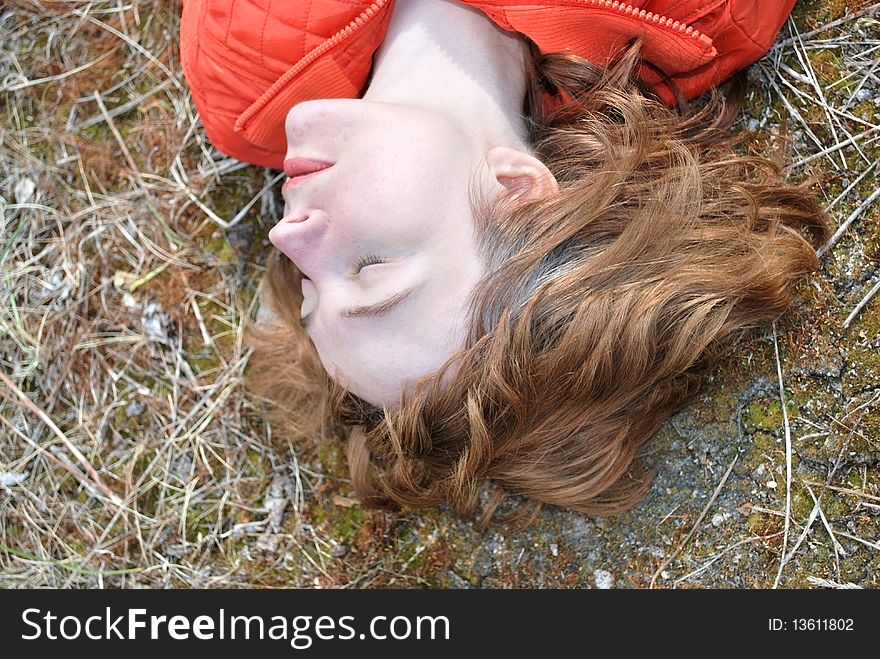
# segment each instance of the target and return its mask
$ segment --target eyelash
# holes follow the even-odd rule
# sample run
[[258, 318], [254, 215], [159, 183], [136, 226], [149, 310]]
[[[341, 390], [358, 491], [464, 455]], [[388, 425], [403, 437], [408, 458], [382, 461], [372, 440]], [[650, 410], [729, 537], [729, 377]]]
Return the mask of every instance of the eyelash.
[[359, 258], [356, 264], [356, 269], [358, 272], [363, 268], [372, 265], [380, 264], [385, 262], [382, 258], [376, 255], [368, 255], [363, 257]]

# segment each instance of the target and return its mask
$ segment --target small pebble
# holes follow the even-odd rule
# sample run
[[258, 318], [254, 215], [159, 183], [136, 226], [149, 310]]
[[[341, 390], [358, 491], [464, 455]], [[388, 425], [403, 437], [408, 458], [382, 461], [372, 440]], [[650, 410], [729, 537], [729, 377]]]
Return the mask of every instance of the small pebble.
[[10, 487], [22, 483], [27, 476], [27, 472], [21, 473], [0, 471], [0, 487]]
[[141, 402], [137, 400], [132, 400], [126, 408], [125, 412], [126, 416], [130, 418], [141, 415], [145, 410], [145, 405]]
[[711, 522], [713, 526], [718, 527], [728, 520], [730, 517], [730, 513], [716, 513], [712, 518]]
[[556, 543], [552, 543], [549, 547], [552, 556], [557, 557], [559, 553], [558, 550], [558, 546]]
[[864, 87], [857, 91], [854, 97], [854, 100], [859, 103], [872, 99], [873, 92], [869, 88]]
[[602, 569], [597, 569], [594, 573], [596, 587], [599, 589], [611, 589], [614, 585], [614, 576], [609, 572]]
[[331, 556], [335, 558], [341, 558], [345, 556], [349, 551], [349, 547], [344, 544], [339, 544], [332, 547], [330, 551]]
[[169, 323], [169, 319], [156, 302], [149, 302], [143, 311], [141, 320], [147, 339], [153, 341], [168, 344], [169, 340], [167, 329]]
[[766, 487], [770, 489], [775, 489], [777, 488], [777, 484], [775, 481], [771, 480], [766, 483]]
[[34, 181], [26, 177], [25, 178], [19, 179], [14, 188], [13, 193], [16, 203], [20, 204], [24, 204], [30, 199], [34, 192], [36, 187]]

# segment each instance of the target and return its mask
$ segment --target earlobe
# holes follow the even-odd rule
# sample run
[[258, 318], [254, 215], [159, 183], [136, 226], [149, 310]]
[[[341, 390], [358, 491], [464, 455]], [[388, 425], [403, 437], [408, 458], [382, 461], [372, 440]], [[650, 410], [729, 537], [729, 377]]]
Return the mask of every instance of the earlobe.
[[496, 182], [509, 194], [511, 199], [523, 201], [536, 199], [556, 194], [559, 189], [557, 181], [551, 172], [539, 159], [525, 152], [508, 147], [500, 146], [491, 148], [485, 157], [491, 174]]

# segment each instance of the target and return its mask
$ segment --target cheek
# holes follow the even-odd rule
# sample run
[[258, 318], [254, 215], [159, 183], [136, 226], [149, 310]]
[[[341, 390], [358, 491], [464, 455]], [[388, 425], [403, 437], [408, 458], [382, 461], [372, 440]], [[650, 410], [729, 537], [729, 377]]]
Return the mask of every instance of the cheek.
[[417, 191], [408, 181], [385, 174], [368, 178], [358, 184], [353, 182], [349, 190], [339, 223], [348, 244], [356, 246], [360, 256], [365, 252], [376, 252], [379, 257], [388, 257], [392, 255], [381, 253], [384, 249], [411, 245], [412, 238], [418, 238], [419, 225], [426, 214], [431, 215], [431, 201]]
[[374, 189], [372, 201], [375, 216], [374, 227], [381, 231], [392, 231], [398, 238], [410, 237], [420, 243], [428, 233], [446, 230], [457, 193], [451, 184], [433, 176], [434, 172], [423, 169], [416, 171], [410, 168], [405, 168], [395, 177], [387, 176], [382, 185]]

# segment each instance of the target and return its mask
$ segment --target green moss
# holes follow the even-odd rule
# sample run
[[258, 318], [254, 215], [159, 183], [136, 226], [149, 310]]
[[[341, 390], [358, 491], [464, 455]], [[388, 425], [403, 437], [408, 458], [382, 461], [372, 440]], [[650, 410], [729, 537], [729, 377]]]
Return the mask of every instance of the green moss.
[[454, 573], [466, 581], [472, 587], [476, 588], [480, 587], [483, 578], [474, 571], [475, 565], [473, 556], [467, 556], [463, 557], [459, 556], [454, 565]]
[[133, 438], [139, 437], [142, 431], [143, 425], [140, 415], [133, 416], [129, 417], [125, 410], [127, 406], [123, 405], [117, 408], [113, 417], [113, 428], [124, 437]]
[[829, 85], [838, 81], [841, 76], [841, 72], [846, 70], [845, 64], [842, 60], [838, 51], [832, 49], [808, 50], [807, 52], [810, 62], [818, 80], [823, 89]]
[[756, 535], [767, 535], [773, 533], [777, 530], [778, 522], [776, 517], [762, 512], [753, 512], [748, 515], [747, 524], [750, 533]]
[[726, 421], [734, 414], [739, 405], [739, 400], [733, 389], [729, 386], [720, 386], [718, 389], [712, 392], [712, 406], [713, 416], [720, 422]]
[[235, 260], [236, 256], [236, 252], [229, 242], [226, 233], [218, 229], [203, 244], [202, 249], [206, 252], [214, 255], [219, 260], [223, 262], [230, 262]]
[[210, 353], [206, 348], [198, 355], [189, 355], [187, 360], [196, 375], [207, 375], [221, 367], [222, 363], [217, 355]]
[[778, 430], [782, 424], [781, 403], [776, 400], [754, 402], [748, 405], [743, 417], [743, 421], [747, 429], [751, 431], [757, 430], [774, 431]]
[[796, 520], [803, 522], [808, 518], [814, 506], [813, 500], [805, 489], [801, 488], [793, 488], [792, 492], [791, 507], [792, 517]]
[[775, 447], [776, 441], [773, 436], [765, 432], [756, 432], [753, 438], [753, 442], [756, 449], [762, 453], [766, 453]]
[[[244, 206], [254, 198], [265, 184], [262, 167], [249, 167], [237, 172], [224, 176], [220, 185], [210, 191], [202, 200], [221, 218], [228, 221], [235, 217]], [[260, 206], [258, 202], [249, 211], [246, 217], [240, 221], [244, 222], [252, 222], [258, 214]]]
[[108, 125], [104, 122], [100, 122], [80, 129], [80, 135], [85, 138], [88, 142], [96, 144], [115, 144], [115, 139]]
[[843, 16], [847, 13], [855, 12], [870, 5], [870, 0], [799, 0], [792, 12], [792, 18], [802, 32], [811, 30], [828, 23]]
[[365, 521], [365, 516], [363, 511], [360, 506], [353, 506], [348, 508], [344, 507], [336, 507], [336, 513], [331, 517], [328, 530], [331, 536], [339, 542], [347, 544], [351, 542]]
[[850, 365], [843, 377], [843, 381], [845, 393], [852, 395], [860, 393], [880, 386], [880, 351], [873, 347], [853, 346], [848, 351], [848, 360]]
[[321, 465], [328, 471], [332, 473], [343, 474], [347, 470], [347, 465], [342, 445], [339, 441], [328, 439], [318, 441], [315, 447], [315, 454]]

